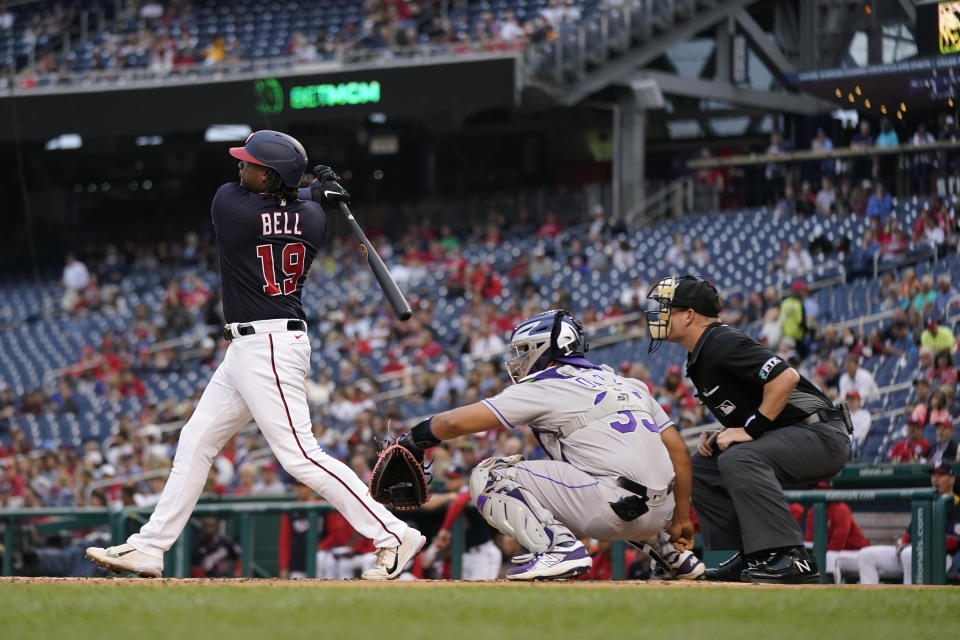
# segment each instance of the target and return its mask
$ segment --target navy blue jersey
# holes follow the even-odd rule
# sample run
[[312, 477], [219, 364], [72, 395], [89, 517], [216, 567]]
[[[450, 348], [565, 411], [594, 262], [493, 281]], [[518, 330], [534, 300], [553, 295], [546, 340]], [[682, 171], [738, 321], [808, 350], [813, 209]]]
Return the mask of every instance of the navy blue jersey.
[[294, 201], [281, 208], [276, 197], [253, 193], [238, 183], [227, 183], [219, 188], [212, 202], [211, 211], [220, 256], [223, 310], [226, 323], [289, 318], [305, 319], [301, 298], [303, 282], [326, 231], [325, 215], [320, 205], [312, 201]]

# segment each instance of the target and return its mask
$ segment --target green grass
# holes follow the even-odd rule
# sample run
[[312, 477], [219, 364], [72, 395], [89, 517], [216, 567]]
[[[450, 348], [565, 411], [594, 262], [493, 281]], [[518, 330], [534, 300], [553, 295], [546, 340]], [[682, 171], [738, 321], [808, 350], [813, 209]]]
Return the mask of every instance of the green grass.
[[830, 587], [813, 589], [662, 587], [643, 585], [610, 588], [578, 585], [390, 585], [371, 588], [351, 585], [324, 586], [216, 585], [65, 583], [38, 584], [0, 583], [0, 636], [5, 640], [89, 638], [242, 640], [284, 638], [402, 640], [452, 640], [524, 638], [558, 640], [562, 638], [689, 638], [728, 639], [857, 638], [906, 640], [942, 636], [945, 622], [954, 619], [960, 600], [958, 588], [927, 589]]

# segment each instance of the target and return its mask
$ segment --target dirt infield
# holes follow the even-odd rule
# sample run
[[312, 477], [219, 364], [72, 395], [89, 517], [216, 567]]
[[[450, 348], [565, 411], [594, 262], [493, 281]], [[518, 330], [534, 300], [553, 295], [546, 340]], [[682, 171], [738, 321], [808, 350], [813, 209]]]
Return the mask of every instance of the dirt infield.
[[[333, 589], [346, 587], [357, 588], [410, 588], [437, 587], [452, 588], [469, 585], [473, 587], [515, 585], [531, 588], [555, 588], [560, 589], [574, 587], [604, 589], [644, 589], [659, 588], [682, 589], [822, 589], [838, 586], [833, 584], [795, 585], [765, 585], [761, 584], [658, 580], [640, 581], [552, 581], [520, 582], [504, 580], [486, 581], [420, 580], [373, 581], [357, 580], [293, 580], [246, 578], [223, 578], [219, 579], [197, 578], [165, 578], [155, 579], [132, 577], [92, 578], [14, 577], [0, 577], [0, 585], [11, 584], [65, 584], [86, 585], [187, 586], [202, 587], [227, 586]], [[845, 590], [862, 590], [898, 588], [917, 589], [946, 588], [942, 585], [868, 585], [851, 584], [839, 586]]]

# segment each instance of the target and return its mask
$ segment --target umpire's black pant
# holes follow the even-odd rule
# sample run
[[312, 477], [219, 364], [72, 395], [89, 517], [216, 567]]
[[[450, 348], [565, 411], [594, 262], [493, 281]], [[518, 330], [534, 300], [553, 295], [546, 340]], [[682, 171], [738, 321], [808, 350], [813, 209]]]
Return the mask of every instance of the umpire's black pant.
[[810, 425], [801, 423], [768, 431], [756, 440], [732, 445], [725, 452], [707, 457], [695, 453], [692, 457], [693, 480], [692, 497], [706, 549], [741, 550], [748, 554], [768, 549], [800, 545], [804, 542], [801, 530], [791, 513], [781, 485], [804, 485], [829, 480], [841, 470], [849, 458], [849, 439], [842, 421], [828, 421]]

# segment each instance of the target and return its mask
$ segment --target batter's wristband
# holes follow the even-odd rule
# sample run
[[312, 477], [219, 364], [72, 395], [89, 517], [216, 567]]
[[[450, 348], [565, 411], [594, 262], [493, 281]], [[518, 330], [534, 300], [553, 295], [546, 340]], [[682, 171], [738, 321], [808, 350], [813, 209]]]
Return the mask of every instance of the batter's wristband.
[[423, 449], [427, 449], [439, 445], [441, 440], [435, 437], [432, 432], [430, 427], [433, 417], [431, 417], [419, 423], [410, 430], [410, 437], [415, 445]]
[[773, 422], [758, 411], [745, 421], [744, 428], [748, 435], [757, 440], [763, 433], [767, 431], [773, 426]]

